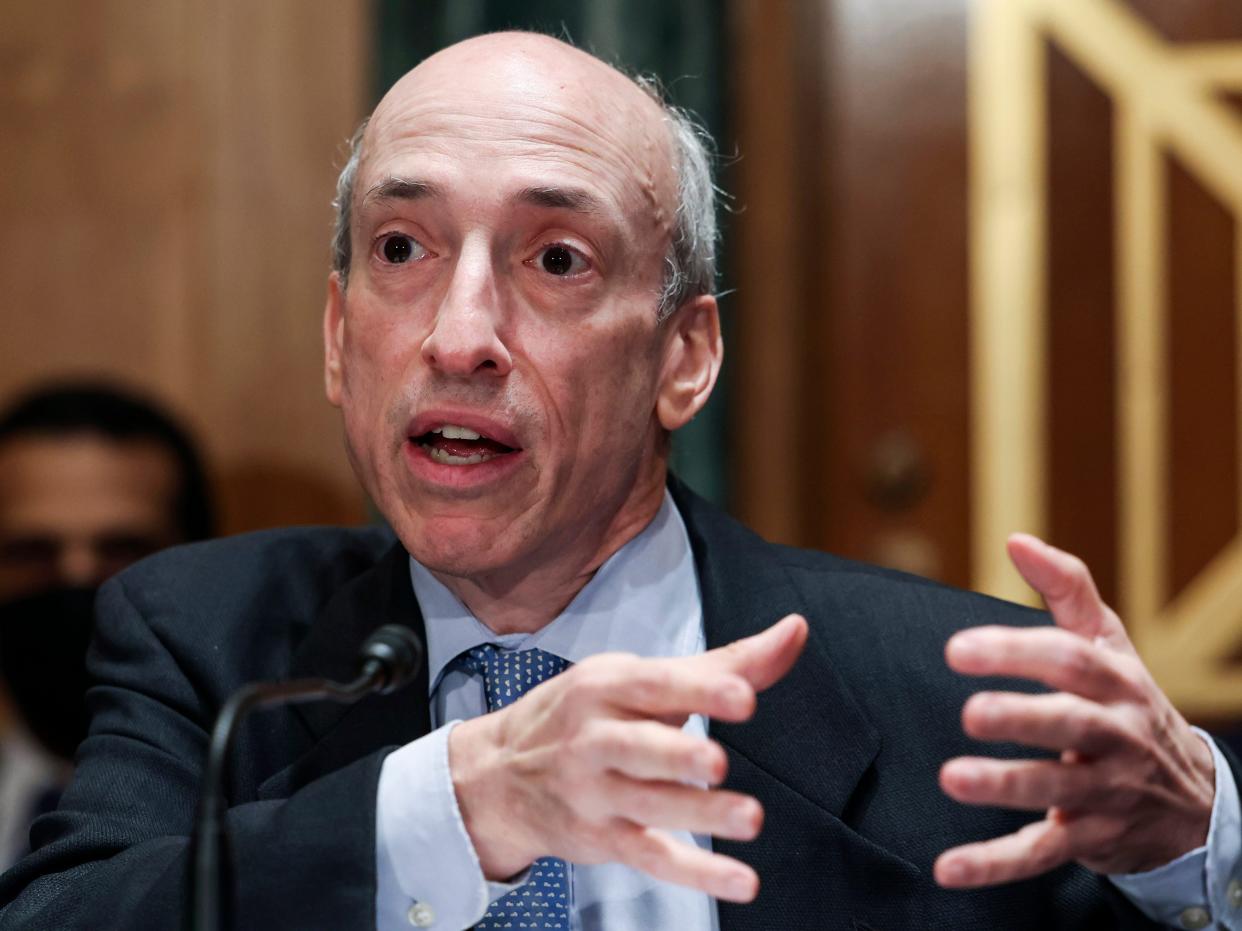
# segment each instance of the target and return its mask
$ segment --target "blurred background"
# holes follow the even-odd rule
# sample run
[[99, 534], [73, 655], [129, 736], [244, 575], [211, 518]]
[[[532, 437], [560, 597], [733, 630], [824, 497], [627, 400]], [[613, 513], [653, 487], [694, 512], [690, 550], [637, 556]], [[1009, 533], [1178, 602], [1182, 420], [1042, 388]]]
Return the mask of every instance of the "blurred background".
[[770, 538], [882, 563], [1010, 597], [1027, 597], [1004, 565], [1004, 533], [1030, 529], [1085, 557], [1171, 697], [1198, 721], [1219, 726], [1242, 717], [1242, 585], [1239, 338], [1242, 260], [1235, 219], [1242, 208], [1242, 6], [1234, 0], [857, 0], [260, 0], [51, 0], [6, 4], [0, 15], [1, 402], [50, 377], [102, 375], [160, 399], [191, 431], [204, 451], [223, 533], [280, 524], [365, 521], [369, 514], [344, 456], [337, 413], [323, 400], [320, 333], [334, 182], [351, 131], [394, 79], [434, 50], [473, 33], [516, 26], [559, 34], [611, 61], [660, 76], [674, 100], [697, 111], [718, 140], [723, 190], [726, 380], [707, 412], [677, 439], [677, 471]]

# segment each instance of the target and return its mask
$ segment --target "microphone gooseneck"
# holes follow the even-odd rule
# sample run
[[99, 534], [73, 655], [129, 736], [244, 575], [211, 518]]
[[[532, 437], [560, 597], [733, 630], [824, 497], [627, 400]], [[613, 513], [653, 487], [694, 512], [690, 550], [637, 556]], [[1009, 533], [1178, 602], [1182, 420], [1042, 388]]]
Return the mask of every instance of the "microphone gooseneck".
[[359, 655], [360, 677], [378, 676], [379, 680], [373, 689], [380, 694], [391, 694], [411, 683], [419, 670], [423, 652], [423, 646], [417, 635], [409, 628], [401, 625], [389, 624], [381, 627], [371, 634], [361, 647]]
[[191, 847], [191, 880], [188, 923], [191, 931], [223, 931], [227, 927], [228, 901], [224, 856], [226, 836], [224, 813], [227, 807], [221, 785], [236, 729], [243, 717], [254, 709], [321, 700], [352, 703], [370, 694], [390, 694], [410, 684], [419, 672], [424, 648], [417, 634], [405, 625], [386, 624], [377, 629], [365, 640], [358, 654], [358, 676], [351, 682], [341, 683], [325, 679], [306, 679], [248, 684], [234, 692], [220, 710], [212, 730], [202, 782]]

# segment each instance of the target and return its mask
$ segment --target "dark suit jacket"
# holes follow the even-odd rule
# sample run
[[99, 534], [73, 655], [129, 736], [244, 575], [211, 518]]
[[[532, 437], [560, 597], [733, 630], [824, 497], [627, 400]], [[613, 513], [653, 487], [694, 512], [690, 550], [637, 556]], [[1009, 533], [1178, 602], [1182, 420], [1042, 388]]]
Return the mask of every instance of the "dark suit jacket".
[[[953, 630], [982, 623], [1043, 624], [1042, 614], [903, 575], [813, 553], [770, 545], [672, 482], [697, 560], [709, 648], [756, 632], [792, 610], [811, 619], [811, 640], [792, 673], [760, 698], [758, 714], [748, 724], [711, 726], [730, 756], [729, 786], [756, 796], [766, 808], [766, 828], [754, 843], [717, 842], [716, 848], [754, 864], [763, 890], [751, 906], [720, 905], [723, 931], [750, 929], [1084, 929], [1146, 926], [1144, 920], [1103, 879], [1072, 865], [1030, 882], [979, 892], [944, 892], [930, 878], [933, 858], [950, 845], [1012, 831], [1026, 818], [1010, 812], [957, 806], [937, 789], [937, 769], [947, 757], [980, 750], [959, 732], [960, 704], [981, 684], [955, 676], [943, 665], [943, 645]], [[80, 749], [77, 775], [57, 811], [38, 820], [32, 832], [33, 853], [0, 880], [2, 929], [177, 928], [183, 913], [190, 834], [207, 734], [218, 708], [232, 691], [251, 680], [306, 676], [352, 677], [356, 648], [375, 626], [395, 620], [423, 630], [404, 551], [382, 530], [300, 530], [268, 532], [172, 550], [139, 564], [105, 586], [100, 595], [98, 636], [92, 650], [91, 733]], [[231, 848], [238, 877], [237, 928], [358, 929], [374, 928], [376, 784], [384, 755], [429, 730], [426, 670], [411, 688], [347, 708], [329, 703], [255, 713], [243, 727], [227, 775]]]

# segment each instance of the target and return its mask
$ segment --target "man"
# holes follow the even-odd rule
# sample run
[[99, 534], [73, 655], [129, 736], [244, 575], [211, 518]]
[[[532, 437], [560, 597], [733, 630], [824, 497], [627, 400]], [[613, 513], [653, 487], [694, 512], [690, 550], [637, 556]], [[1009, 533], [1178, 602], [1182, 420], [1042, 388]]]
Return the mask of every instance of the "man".
[[185, 431], [147, 400], [105, 384], [91, 381], [42, 385], [21, 395], [0, 416], [0, 706], [0, 863], [6, 868], [27, 849], [27, 831], [34, 814], [47, 807], [66, 778], [72, 757], [85, 732], [85, 654], [93, 626], [92, 609], [96, 587], [124, 567], [166, 546], [204, 538], [211, 533], [210, 501], [200, 461]]
[[[250, 721], [227, 779], [236, 927], [250, 928], [911, 928], [1149, 927], [1150, 922], [1102, 873], [1162, 872], [1120, 882], [1153, 915], [1229, 907], [1216, 882], [1237, 860], [1235, 779], [1210, 742], [1191, 731], [1154, 686], [1078, 562], [1027, 537], [1010, 543], [1014, 562], [1050, 602], [1057, 628], [1036, 613], [893, 573], [765, 544], [665, 475], [669, 435], [703, 407], [720, 369], [710, 174], [694, 128], [635, 83], [592, 57], [544, 36], [499, 33], [466, 41], [434, 56], [398, 82], [377, 108], [341, 177], [336, 255], [324, 319], [327, 396], [342, 408], [348, 449], [358, 476], [397, 533], [293, 530], [178, 551], [128, 571], [101, 594], [92, 731], [61, 809], [35, 825], [36, 850], [0, 887], [5, 927], [175, 927], [185, 900], [187, 845], [207, 730], [226, 695], [252, 678], [352, 674], [355, 648], [379, 624], [398, 620], [426, 634], [429, 663], [411, 689], [345, 709], [318, 705]], [[1010, 679], [967, 702], [963, 723], [973, 736], [1060, 751], [1054, 758], [1004, 743], [1000, 759], [980, 758], [956, 719], [975, 682], [947, 670], [940, 655], [954, 632], [948, 662], [970, 676], [1016, 675], [1057, 689], [1041, 695]]]
[[0, 601], [54, 588], [95, 587], [124, 567], [166, 546], [207, 538], [212, 532], [211, 502], [201, 460], [187, 434], [172, 418], [144, 398], [104, 383], [79, 381], [44, 385], [22, 394], [0, 416]]

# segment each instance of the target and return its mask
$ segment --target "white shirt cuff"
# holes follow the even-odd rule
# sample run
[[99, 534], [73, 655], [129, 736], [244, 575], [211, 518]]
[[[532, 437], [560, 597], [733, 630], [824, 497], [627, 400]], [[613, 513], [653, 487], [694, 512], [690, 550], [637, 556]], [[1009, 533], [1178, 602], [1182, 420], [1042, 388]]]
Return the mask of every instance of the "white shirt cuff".
[[378, 785], [376, 810], [377, 928], [381, 931], [409, 931], [412, 927], [446, 931], [470, 927], [483, 917], [490, 903], [517, 886], [486, 881], [475, 850], [465, 827], [454, 792], [448, 759], [448, 736], [458, 721], [453, 721], [389, 754], [382, 766]]
[[1215, 795], [1206, 844], [1152, 870], [1140, 873], [1109, 875], [1110, 879], [1149, 919], [1178, 928], [1213, 928], [1242, 929], [1242, 829], [1238, 787], [1229, 765], [1210, 736], [1198, 728], [1194, 732], [1207, 742], [1213, 754], [1215, 769]]

